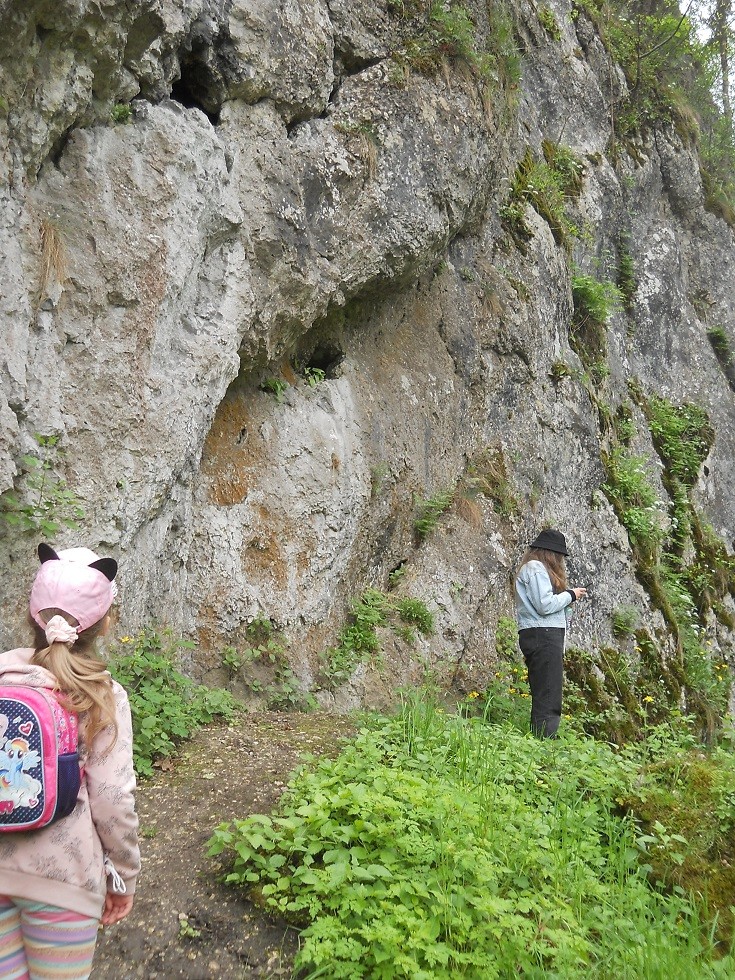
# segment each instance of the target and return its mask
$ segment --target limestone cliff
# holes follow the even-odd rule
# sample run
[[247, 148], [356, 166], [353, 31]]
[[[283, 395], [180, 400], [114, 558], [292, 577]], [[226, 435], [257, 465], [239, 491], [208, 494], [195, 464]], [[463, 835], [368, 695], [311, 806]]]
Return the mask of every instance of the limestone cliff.
[[[493, 672], [497, 620], [512, 613], [509, 576], [530, 537], [547, 522], [564, 529], [572, 545], [571, 579], [590, 588], [593, 599], [577, 610], [570, 642], [591, 650], [613, 643], [611, 617], [620, 607], [634, 607], [666, 661], [678, 641], [635, 565], [630, 539], [604, 492], [615, 417], [628, 419], [630, 452], [650, 459], [650, 476], [664, 505], [671, 501], [644, 409], [653, 396], [706, 409], [715, 437], [689, 491], [692, 506], [731, 552], [735, 447], [733, 389], [707, 333], [733, 337], [733, 229], [706, 209], [696, 150], [669, 126], [619, 146], [612, 135], [611, 114], [626, 85], [588, 19], [562, 0], [540, 7], [521, 0], [511, 8], [467, 2], [483, 64], [432, 35], [428, 7], [405, 0], [148, 0], [135, 4], [81, 0], [7, 0], [0, 9], [1, 221], [0, 491], [15, 490], [22, 507], [52, 494], [51, 521], [77, 506], [83, 513], [79, 533], [60, 525], [55, 544], [79, 540], [121, 561], [121, 630], [161, 622], [202, 641], [190, 670], [217, 680], [222, 646], [244, 644], [250, 620], [267, 616], [282, 633], [295, 674], [327, 704], [387, 703], [400, 683], [416, 679], [426, 665], [460, 689], [482, 685]], [[385, 591], [393, 570], [398, 594], [419, 597], [437, 614], [434, 635], [411, 642], [386, 631], [383, 671], [360, 664], [341, 685], [320, 679], [318, 652], [334, 643], [350, 604], [369, 585]], [[1, 527], [0, 639], [7, 648], [21, 632], [23, 594], [43, 528], [26, 510], [26, 524]], [[551, 223], [529, 193], [512, 197], [518, 167], [564, 145], [575, 162], [577, 186], [564, 205], [573, 233]], [[596, 341], [574, 333], [573, 270], [615, 280], [623, 253], [632, 274], [625, 300]], [[722, 589], [719, 617], [704, 609], [702, 627], [720, 660], [731, 649], [731, 597]], [[423, 541], [415, 533], [418, 502], [452, 489], [455, 502]], [[47, 463], [45, 490], [34, 487], [27, 457]]]

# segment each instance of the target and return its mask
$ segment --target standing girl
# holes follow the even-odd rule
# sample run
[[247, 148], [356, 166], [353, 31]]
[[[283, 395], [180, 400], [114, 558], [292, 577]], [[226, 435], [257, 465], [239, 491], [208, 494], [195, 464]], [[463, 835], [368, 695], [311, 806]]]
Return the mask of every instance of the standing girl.
[[542, 531], [530, 545], [523, 558], [515, 583], [517, 621], [519, 632], [519, 644], [527, 666], [532, 701], [531, 716], [531, 732], [542, 737], [553, 737], [558, 730], [562, 707], [563, 660], [568, 608], [575, 601], [588, 595], [584, 587], [568, 588], [564, 558], [568, 555], [564, 534], [549, 528]]
[[126, 693], [93, 654], [94, 640], [106, 632], [115, 591], [116, 561], [99, 557], [84, 547], [57, 552], [43, 543], [38, 550], [41, 565], [30, 592], [30, 614], [36, 633], [36, 647], [16, 649], [0, 655], [0, 684], [51, 689], [77, 719], [82, 780], [76, 805], [70, 814], [42, 829], [0, 833], [0, 979], [5, 980], [86, 980], [90, 973], [99, 923], [113, 924], [130, 913], [140, 864], [135, 807], [131, 717]]

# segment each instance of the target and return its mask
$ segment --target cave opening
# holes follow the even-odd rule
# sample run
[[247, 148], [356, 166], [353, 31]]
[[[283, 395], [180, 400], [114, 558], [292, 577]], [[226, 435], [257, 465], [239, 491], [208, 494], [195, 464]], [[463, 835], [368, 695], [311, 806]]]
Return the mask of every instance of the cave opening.
[[326, 379], [334, 379], [339, 376], [341, 366], [345, 356], [344, 352], [337, 344], [327, 341], [322, 341], [310, 352], [301, 358], [301, 363], [305, 369], [321, 371]]
[[220, 116], [221, 100], [215, 97], [213, 91], [214, 87], [210, 70], [196, 57], [196, 53], [192, 52], [188, 57], [180, 62], [180, 77], [172, 86], [170, 98], [187, 108], [196, 108], [203, 112], [214, 126], [218, 125]]

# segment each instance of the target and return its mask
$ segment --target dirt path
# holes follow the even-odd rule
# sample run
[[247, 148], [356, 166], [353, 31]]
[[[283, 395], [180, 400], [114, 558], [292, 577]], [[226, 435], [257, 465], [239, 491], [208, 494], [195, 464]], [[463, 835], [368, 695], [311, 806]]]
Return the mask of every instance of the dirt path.
[[289, 976], [299, 937], [282, 922], [267, 920], [256, 908], [217, 880], [220, 869], [206, 854], [206, 843], [214, 827], [222, 821], [272, 811], [291, 772], [300, 764], [303, 753], [336, 753], [341, 738], [351, 733], [347, 720], [322, 714], [249, 714], [230, 726], [206, 729], [185, 745], [174, 766], [139, 786], [138, 803], [141, 824], [143, 865], [134, 910], [126, 921], [103, 932], [99, 940], [91, 980], [114, 980], [186, 978], [190, 980], [236, 980]]

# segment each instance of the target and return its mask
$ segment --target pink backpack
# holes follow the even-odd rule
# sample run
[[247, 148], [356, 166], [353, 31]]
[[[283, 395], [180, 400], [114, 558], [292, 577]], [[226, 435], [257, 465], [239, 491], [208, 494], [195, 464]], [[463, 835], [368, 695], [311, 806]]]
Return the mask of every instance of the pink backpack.
[[0, 831], [26, 831], [44, 827], [69, 814], [75, 806], [81, 783], [81, 772], [79, 762], [77, 716], [62, 705], [52, 691], [42, 688], [2, 685], [0, 689]]

